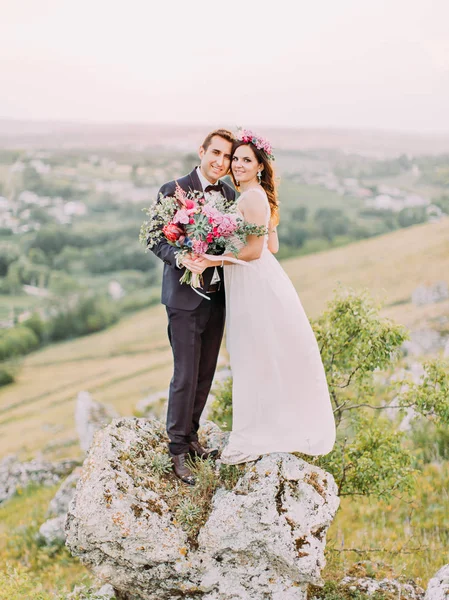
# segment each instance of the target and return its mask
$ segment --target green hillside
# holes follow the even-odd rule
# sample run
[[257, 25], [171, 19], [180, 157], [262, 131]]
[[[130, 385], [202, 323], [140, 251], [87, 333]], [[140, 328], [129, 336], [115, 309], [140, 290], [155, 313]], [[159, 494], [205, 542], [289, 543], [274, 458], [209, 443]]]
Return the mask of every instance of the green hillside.
[[373, 295], [383, 301], [385, 305], [384, 314], [412, 329], [430, 323], [436, 318], [443, 315], [449, 315], [449, 302], [443, 302], [433, 305], [418, 307], [411, 305], [411, 293], [421, 284], [431, 284], [442, 280], [449, 283], [449, 218], [444, 218], [438, 222], [415, 226], [332, 250], [295, 259], [286, 260], [283, 264], [299, 293], [304, 306], [309, 316], [315, 317], [322, 311], [334, 288], [340, 284], [344, 287], [368, 288]]
[[[97, 401], [113, 404], [121, 414], [131, 414], [137, 401], [149, 394], [167, 387], [171, 371], [171, 354], [166, 335], [166, 315], [162, 305], [133, 314], [108, 330], [83, 338], [50, 346], [25, 358], [17, 382], [0, 390], [0, 456], [12, 451], [30, 457], [40, 449], [50, 456], [72, 455], [79, 451], [74, 425], [74, 410], [76, 395], [81, 390], [89, 390]], [[294, 282], [309, 316], [313, 318], [321, 312], [337, 285], [350, 286], [358, 289], [366, 287], [376, 296], [385, 301], [385, 314], [409, 327], [435, 326], [437, 318], [449, 314], [449, 301], [422, 307], [414, 307], [410, 301], [411, 292], [419, 285], [449, 279], [449, 217], [437, 223], [417, 226], [321, 253], [284, 261], [284, 266]]]

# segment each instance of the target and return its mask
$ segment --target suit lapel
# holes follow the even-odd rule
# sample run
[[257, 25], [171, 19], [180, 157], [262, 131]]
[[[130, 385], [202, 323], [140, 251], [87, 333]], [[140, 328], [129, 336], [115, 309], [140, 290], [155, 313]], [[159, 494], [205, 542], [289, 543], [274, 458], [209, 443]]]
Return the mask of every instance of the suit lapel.
[[223, 182], [223, 188], [224, 194], [227, 200], [232, 201], [236, 198], [234, 197], [233, 199], [232, 194], [232, 189], [225, 184]]
[[202, 192], [203, 190], [200, 180], [198, 176], [196, 166], [190, 174], [189, 173], [190, 181], [190, 188], [194, 191], [198, 191]]

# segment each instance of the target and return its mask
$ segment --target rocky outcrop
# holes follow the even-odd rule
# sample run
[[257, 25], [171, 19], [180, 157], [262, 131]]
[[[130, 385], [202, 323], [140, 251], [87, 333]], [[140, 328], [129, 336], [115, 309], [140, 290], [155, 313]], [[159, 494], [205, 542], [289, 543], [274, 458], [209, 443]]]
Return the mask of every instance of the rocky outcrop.
[[[41, 525], [39, 532], [40, 540], [48, 545], [57, 545], [65, 543], [65, 533], [64, 528], [69, 504], [74, 495], [77, 482], [81, 473], [81, 468], [78, 468], [66, 479], [50, 503], [48, 513], [49, 519]], [[118, 413], [111, 407], [94, 401], [88, 392], [83, 391], [78, 394], [75, 410], [75, 419], [81, 448], [86, 452], [89, 448], [95, 434], [98, 430], [110, 423], [112, 419], [118, 417]]]
[[449, 288], [446, 281], [440, 281], [430, 285], [421, 285], [414, 290], [412, 294], [412, 303], [417, 306], [422, 306], [436, 303], [444, 301], [449, 298]]
[[107, 583], [106, 583], [100, 587], [90, 586], [88, 587], [83, 584], [75, 586], [71, 592], [65, 597], [65, 600], [116, 600], [117, 596], [115, 595], [115, 591], [113, 587]]
[[65, 544], [65, 534], [64, 527], [69, 505], [74, 496], [77, 482], [80, 477], [82, 471], [81, 467], [77, 467], [67, 478], [63, 483], [50, 503], [48, 513], [49, 519], [40, 526], [39, 533], [40, 537], [47, 545], [60, 544]]
[[154, 416], [160, 419], [164, 419], [167, 411], [167, 406], [169, 391], [170, 390], [166, 389], [161, 391], [153, 393], [143, 398], [136, 403], [135, 408], [135, 414], [143, 417], [150, 416]]
[[75, 420], [81, 448], [87, 452], [92, 442], [95, 432], [111, 422], [112, 419], [120, 417], [113, 407], [99, 403], [93, 400], [91, 394], [85, 390], [78, 393], [75, 409]]
[[[393, 569], [384, 563], [368, 560], [364, 560], [355, 563], [348, 569], [344, 578], [340, 580], [332, 592], [332, 597], [346, 599], [351, 598], [371, 596], [383, 599], [420, 600], [424, 600], [424, 590], [412, 580], [401, 577], [397, 578]], [[316, 600], [327, 596], [322, 589], [315, 586], [310, 586], [308, 596], [309, 600]]]
[[9, 455], [0, 462], [0, 503], [10, 498], [20, 489], [25, 488], [31, 484], [51, 486], [56, 484], [69, 474], [79, 463], [73, 460], [65, 460], [55, 463], [53, 463], [36, 458], [28, 462], [20, 462], [15, 455]]
[[84, 585], [78, 585], [67, 595], [65, 600], [115, 600], [116, 598], [115, 592], [111, 585], [105, 584], [99, 588], [91, 587], [87, 587]]
[[445, 334], [433, 329], [423, 329], [410, 332], [410, 339], [403, 343], [402, 347], [407, 356], [421, 356], [437, 354], [443, 350], [447, 341], [447, 337]]
[[377, 597], [400, 598], [403, 600], [422, 600], [424, 596], [424, 590], [413, 582], [401, 582], [395, 579], [390, 579], [386, 578], [380, 579], [376, 579], [368, 577], [363, 578], [349, 577], [345, 577], [340, 584], [343, 588], [346, 588], [353, 592], [358, 591], [371, 596], [376, 595]]
[[429, 582], [425, 595], [425, 600], [447, 600], [449, 597], [449, 564], [440, 569], [436, 574]]
[[[195, 494], [204, 495], [209, 487], [198, 485], [188, 489], [167, 472], [165, 427], [155, 419], [126, 418], [116, 420], [97, 433], [85, 462], [74, 498], [70, 505], [66, 524], [67, 546], [102, 581], [109, 583], [125, 598], [136, 600], [173, 600], [177, 599], [232, 600], [304, 600], [308, 582], [319, 583], [324, 561], [325, 536], [339, 504], [335, 482], [329, 474], [291, 454], [272, 454], [241, 467], [217, 467], [216, 474], [219, 484], [207, 502], [208, 509], [194, 535], [178, 515], [181, 505], [189, 498], [191, 509], [190, 520], [195, 518]], [[211, 423], [207, 435], [219, 437], [216, 426]]]

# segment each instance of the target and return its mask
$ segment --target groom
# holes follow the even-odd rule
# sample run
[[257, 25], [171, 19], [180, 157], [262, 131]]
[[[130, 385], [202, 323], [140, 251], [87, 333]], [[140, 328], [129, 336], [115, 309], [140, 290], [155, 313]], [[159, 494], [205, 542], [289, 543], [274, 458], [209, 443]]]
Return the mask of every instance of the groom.
[[[187, 257], [183, 258], [183, 265], [195, 273], [203, 273], [203, 292], [208, 298], [201, 297], [187, 285], [178, 283], [185, 269], [176, 266], [176, 249], [164, 239], [151, 249], [164, 263], [161, 302], [165, 304], [168, 317], [168, 335], [174, 358], [174, 372], [170, 383], [167, 418], [167, 431], [170, 442], [169, 451], [176, 476], [185, 483], [194, 486], [195, 480], [186, 462], [188, 455], [202, 458], [215, 457], [218, 450], [208, 450], [202, 447], [198, 440], [199, 422], [212, 384], [223, 334], [225, 318], [225, 301], [223, 279], [223, 269], [219, 267], [204, 270], [196, 265], [194, 259]], [[218, 191], [229, 200], [234, 200], [236, 192], [228, 185], [218, 180], [229, 172], [234, 136], [229, 130], [217, 129], [207, 135], [199, 150], [200, 166], [176, 181], [183, 190], [204, 192], [206, 197], [211, 192]], [[162, 185], [158, 195], [174, 196], [176, 180]]]

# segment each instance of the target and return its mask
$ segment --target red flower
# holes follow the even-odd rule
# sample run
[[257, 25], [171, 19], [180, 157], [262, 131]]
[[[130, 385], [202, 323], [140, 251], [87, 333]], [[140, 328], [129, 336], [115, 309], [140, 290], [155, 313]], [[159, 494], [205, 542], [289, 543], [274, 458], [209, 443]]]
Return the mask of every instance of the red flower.
[[207, 243], [211, 243], [213, 240], [213, 235], [212, 233], [208, 233], [206, 239]]
[[190, 218], [189, 222], [190, 224], [194, 224], [195, 222], [194, 218]]
[[166, 225], [165, 225], [162, 230], [164, 234], [168, 241], [174, 242], [183, 234], [183, 230], [175, 224], [174, 223], [170, 223]]
[[185, 202], [185, 207], [187, 210], [195, 208], [196, 206], [194, 201], [190, 199], [186, 199]]

